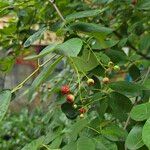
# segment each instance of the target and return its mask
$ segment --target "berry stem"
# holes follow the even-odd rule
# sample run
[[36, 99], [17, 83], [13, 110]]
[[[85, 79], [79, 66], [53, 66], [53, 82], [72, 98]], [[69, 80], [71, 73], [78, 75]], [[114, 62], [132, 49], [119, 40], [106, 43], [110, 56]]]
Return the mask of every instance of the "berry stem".
[[79, 94], [81, 102], [82, 102], [81, 88], [80, 75], [78, 70], [75, 64], [71, 58], [70, 56], [69, 58], [71, 61], [75, 70], [77, 74], [78, 81], [79, 85], [78, 87], [79, 91], [78, 89], [79, 93]]

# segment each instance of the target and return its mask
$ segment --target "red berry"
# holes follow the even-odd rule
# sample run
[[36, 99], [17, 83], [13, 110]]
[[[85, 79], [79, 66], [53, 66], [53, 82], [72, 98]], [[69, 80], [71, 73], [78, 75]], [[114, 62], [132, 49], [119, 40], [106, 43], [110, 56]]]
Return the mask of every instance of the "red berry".
[[103, 81], [104, 84], [106, 84], [110, 82], [109, 78], [108, 77], [104, 77], [102, 81]]
[[70, 94], [68, 94], [66, 98], [67, 102], [72, 103], [73, 103], [75, 98], [74, 95]]
[[95, 83], [93, 79], [91, 79], [91, 78], [87, 80], [87, 84], [90, 86], [94, 85], [94, 83]]
[[86, 109], [84, 108], [80, 108], [79, 110], [80, 114], [84, 114], [86, 111]]
[[71, 93], [70, 92], [70, 87], [67, 85], [63, 85], [61, 88], [61, 92], [63, 95]]

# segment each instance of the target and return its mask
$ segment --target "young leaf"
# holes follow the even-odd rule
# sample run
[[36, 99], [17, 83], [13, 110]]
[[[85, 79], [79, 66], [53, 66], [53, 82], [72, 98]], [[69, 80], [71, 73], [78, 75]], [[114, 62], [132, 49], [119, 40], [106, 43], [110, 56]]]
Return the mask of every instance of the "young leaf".
[[150, 149], [150, 117], [146, 122], [143, 128], [142, 134], [142, 138], [145, 145]]
[[93, 140], [94, 139], [91, 139], [87, 137], [82, 137], [78, 139], [77, 144], [77, 150], [95, 150], [95, 144]]
[[138, 121], [142, 121], [147, 119], [150, 118], [150, 102], [146, 103], [145, 103], [134, 106], [132, 110], [131, 111], [130, 115], [132, 119]]
[[128, 135], [125, 143], [126, 147], [130, 150], [136, 150], [143, 146], [144, 144], [142, 140], [142, 127], [140, 126], [135, 126], [135, 128], [134, 126]]
[[0, 122], [2, 120], [7, 111], [11, 98], [11, 91], [7, 90], [0, 92]]
[[77, 38], [74, 38], [70, 39], [67, 41], [63, 43], [56, 46], [56, 53], [62, 54], [66, 56], [75, 57], [78, 55], [81, 49], [83, 44], [81, 39]]
[[43, 28], [41, 29], [32, 35], [25, 41], [24, 46], [24, 47], [28, 47], [29, 46], [38, 39], [41, 38], [41, 37], [46, 29], [47, 28]]

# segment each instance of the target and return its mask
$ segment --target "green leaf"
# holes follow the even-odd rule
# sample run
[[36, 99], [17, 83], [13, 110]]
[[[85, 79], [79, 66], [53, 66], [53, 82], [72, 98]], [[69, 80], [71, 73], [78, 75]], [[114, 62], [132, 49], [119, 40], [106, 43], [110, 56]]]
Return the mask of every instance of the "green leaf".
[[146, 89], [150, 90], [150, 79], [146, 79], [148, 80], [145, 80], [143, 84]]
[[84, 119], [80, 120], [75, 123], [68, 128], [67, 127], [67, 131], [64, 131], [64, 132], [69, 134], [71, 140], [72, 139], [76, 140], [77, 137], [80, 132], [85, 128], [88, 123], [88, 119]]
[[134, 106], [132, 110], [131, 111], [130, 115], [132, 119], [138, 121], [142, 121], [147, 119], [150, 118], [150, 102], [146, 103], [145, 103]]
[[142, 140], [142, 127], [140, 126], [137, 126], [133, 127], [131, 131], [129, 133], [125, 143], [126, 147], [130, 150], [134, 150], [138, 149], [144, 145], [143, 141]]
[[141, 0], [138, 4], [138, 6], [137, 4], [138, 9], [143, 10], [149, 10], [150, 8], [150, 1], [148, 0]]
[[11, 98], [11, 91], [7, 90], [0, 92], [0, 122], [2, 120], [7, 111]]
[[52, 149], [58, 149], [62, 141], [62, 136], [58, 136], [54, 141], [53, 140], [49, 147]]
[[133, 80], [136, 81], [140, 80], [141, 78], [140, 79], [141, 74], [139, 68], [135, 65], [133, 64], [129, 69], [129, 73]]
[[108, 65], [109, 61], [110, 63], [110, 58], [105, 54], [102, 52], [95, 52], [95, 54], [100, 62], [104, 64], [104, 65]]
[[118, 126], [119, 125], [110, 125], [106, 127], [102, 130], [101, 131], [102, 135], [103, 135], [108, 139], [112, 141], [125, 141], [126, 138], [128, 134], [127, 131], [126, 131]]
[[70, 39], [67, 41], [63, 43], [56, 46], [56, 53], [62, 54], [66, 56], [75, 57], [78, 55], [81, 50], [83, 44], [81, 39], [77, 38], [74, 38]]
[[105, 40], [107, 39], [100, 37], [102, 36], [94, 36], [98, 39], [94, 41], [92, 41], [91, 45], [92, 43], [92, 49], [96, 49], [100, 50], [101, 49], [105, 49], [110, 48], [116, 45], [119, 41], [117, 40], [109, 39]]
[[95, 145], [93, 139], [91, 139], [87, 137], [80, 137], [77, 142], [77, 150], [95, 150]]
[[78, 115], [78, 111], [75, 109], [74, 109], [72, 104], [70, 103], [65, 102], [65, 104], [64, 102], [61, 106], [62, 112], [64, 112], [67, 118], [70, 119], [75, 119]]
[[15, 59], [13, 57], [9, 56], [2, 58], [0, 58], [0, 71], [4, 72], [8, 73], [7, 72], [11, 71], [11, 69], [12, 69], [15, 62]]
[[53, 141], [55, 141], [55, 138], [56, 140], [58, 136], [59, 138], [62, 132], [62, 128], [61, 127], [59, 128], [54, 131], [49, 131], [45, 136], [44, 142], [43, 143], [47, 145], [48, 144]]
[[96, 138], [94, 138], [96, 145], [96, 150], [118, 150], [117, 145], [114, 143], [101, 136], [100, 136]]
[[142, 134], [142, 138], [145, 145], [150, 149], [150, 117], [146, 122], [143, 128]]
[[40, 58], [45, 56], [50, 53], [54, 51], [56, 47], [56, 44], [51, 44], [49, 45], [42, 50], [38, 55], [32, 55], [24, 58], [24, 60], [28, 60]]
[[141, 51], [145, 50], [149, 50], [150, 48], [150, 41], [149, 43], [150, 39], [150, 34], [145, 34], [147, 35], [143, 35], [140, 40], [139, 47]]
[[71, 39], [70, 39], [67, 41], [61, 44], [51, 44], [46, 47], [37, 55], [29, 56], [24, 59], [26, 60], [35, 59], [43, 57], [52, 52], [55, 52], [62, 55], [76, 57], [79, 53], [81, 49], [83, 44], [81, 39], [77, 38], [73, 38]]
[[46, 29], [47, 28], [43, 28], [41, 29], [32, 35], [25, 41], [24, 46], [24, 47], [28, 47], [29, 46], [34, 42], [39, 39], [40, 39]]
[[70, 28], [71, 26], [71, 30], [72, 29], [76, 31], [80, 31], [86, 33], [94, 34], [97, 33], [101, 35], [102, 36], [107, 35], [113, 32], [113, 30], [109, 28], [103, 26], [99, 24], [88, 23], [82, 22], [79, 22], [71, 24]]
[[68, 144], [63, 147], [62, 150], [77, 150], [77, 143], [76, 142], [72, 142]]
[[120, 93], [127, 95], [136, 96], [140, 94], [142, 90], [146, 90], [146, 89], [143, 85], [135, 83], [133, 83], [125, 81], [120, 81], [116, 82], [113, 82], [109, 84], [109, 87], [114, 90]]
[[46, 80], [53, 71], [58, 63], [62, 60], [63, 57], [61, 55], [58, 59], [57, 57], [57, 60], [53, 61], [55, 62], [51, 64], [53, 65], [50, 65], [46, 66], [36, 78], [33, 82], [29, 90], [29, 99], [31, 99], [33, 93], [39, 86], [42, 82]]
[[99, 10], [101, 9], [89, 10], [87, 10], [74, 13], [67, 16], [66, 15], [66, 19], [67, 21], [80, 18], [90, 17], [95, 16], [101, 13], [106, 10], [106, 8], [104, 9]]
[[85, 72], [89, 71], [93, 69], [97, 66], [98, 66], [99, 63], [98, 62], [95, 55], [90, 51], [88, 50], [84, 50], [82, 56], [78, 57], [74, 57], [70, 58], [70, 63], [73, 67], [76, 66], [79, 72], [82, 71], [80, 72]]
[[132, 107], [132, 104], [129, 98], [124, 95], [121, 94], [116, 92], [112, 92], [112, 94], [111, 92], [108, 98], [109, 98], [109, 104], [112, 109], [113, 113], [115, 117], [121, 120], [125, 120], [127, 117], [127, 113], [129, 113]]
[[24, 146], [21, 150], [38, 150], [38, 147], [39, 149], [42, 145], [44, 140], [44, 136], [43, 136], [39, 138], [35, 140], [34, 140], [30, 143]]
[[119, 64], [124, 64], [127, 60], [127, 56], [124, 52], [119, 50], [115, 50], [110, 49], [108, 50], [105, 51], [106, 56], [107, 54], [108, 56], [114, 63], [118, 64], [121, 63]]

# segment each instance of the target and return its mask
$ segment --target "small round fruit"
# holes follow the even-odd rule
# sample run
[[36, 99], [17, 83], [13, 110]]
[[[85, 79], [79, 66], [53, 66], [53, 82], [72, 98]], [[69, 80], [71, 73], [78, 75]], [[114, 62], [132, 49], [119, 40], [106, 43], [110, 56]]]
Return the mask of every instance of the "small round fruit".
[[130, 2], [134, 5], [136, 5], [137, 4], [137, 0], [133, 0]]
[[108, 77], [104, 77], [102, 81], [103, 81], [104, 84], [106, 84], [110, 82], [109, 78]]
[[74, 95], [70, 94], [68, 94], [66, 98], [67, 102], [72, 103], [73, 103], [75, 98]]
[[117, 65], [115, 65], [113, 69], [116, 71], [119, 71], [120, 69], [121, 68]]
[[95, 83], [93, 79], [91, 79], [91, 78], [87, 80], [87, 84], [90, 86], [94, 85], [94, 83]]
[[67, 85], [63, 85], [61, 88], [61, 92], [63, 95], [71, 93], [70, 92], [70, 87]]
[[78, 107], [75, 103], [73, 106], [74, 110], [75, 109]]
[[84, 118], [84, 114], [80, 114], [80, 118]]
[[111, 68], [115, 65], [114, 64], [111, 60], [108, 64], [108, 67]]
[[49, 89], [51, 89], [51, 84], [49, 82], [47, 85], [48, 90]]
[[86, 111], [86, 109], [84, 108], [80, 108], [79, 110], [80, 114], [84, 114]]

